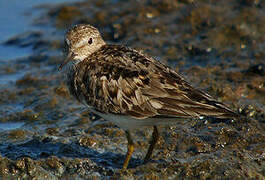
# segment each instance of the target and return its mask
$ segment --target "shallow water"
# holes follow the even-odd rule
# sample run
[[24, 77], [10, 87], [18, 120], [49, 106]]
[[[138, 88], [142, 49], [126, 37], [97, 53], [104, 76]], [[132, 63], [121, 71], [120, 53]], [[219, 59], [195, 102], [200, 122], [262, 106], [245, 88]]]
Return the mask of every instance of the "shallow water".
[[9, 122], [5, 123], [0, 123], [0, 131], [3, 130], [11, 130], [20, 128], [26, 123], [22, 122]]
[[0, 22], [1, 26], [0, 31], [1, 34], [0, 39], [0, 61], [6, 61], [14, 59], [28, 56], [32, 51], [32, 47], [27, 47], [7, 46], [2, 44], [11, 38], [23, 33], [30, 31], [37, 31], [41, 29], [41, 28], [33, 25], [32, 22], [34, 16], [38, 15], [41, 11], [33, 7], [45, 4], [51, 4], [51, 3], [55, 5], [60, 3], [69, 2], [73, 2], [77, 0], [55, 0], [57, 1], [51, 0], [29, 0], [21, 2], [20, 0], [16, 0], [8, 1], [2, 0], [4, 1], [0, 1]]

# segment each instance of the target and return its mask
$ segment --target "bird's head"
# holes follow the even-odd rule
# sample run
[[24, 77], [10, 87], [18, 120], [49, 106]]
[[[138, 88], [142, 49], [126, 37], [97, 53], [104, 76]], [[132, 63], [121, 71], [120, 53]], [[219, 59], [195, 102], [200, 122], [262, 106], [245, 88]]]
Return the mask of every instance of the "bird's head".
[[98, 30], [94, 27], [90, 25], [86, 24], [80, 24], [74, 26], [66, 33], [65, 40], [65, 52], [66, 58], [64, 62], [60, 65], [59, 69], [62, 69], [64, 65], [66, 65], [68, 62], [77, 60], [80, 61], [84, 60], [87, 57], [102, 47], [105, 43], [100, 34]]

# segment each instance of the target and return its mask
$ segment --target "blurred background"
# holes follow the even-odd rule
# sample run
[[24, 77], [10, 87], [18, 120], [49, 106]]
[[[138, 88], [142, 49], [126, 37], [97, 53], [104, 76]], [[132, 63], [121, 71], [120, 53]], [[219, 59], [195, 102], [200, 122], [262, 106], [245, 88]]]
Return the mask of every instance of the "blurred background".
[[[189, 178], [214, 179], [263, 179], [265, 175], [265, 39], [265, 2], [261, 0], [221, 0], [217, 1], [207, 0], [133, 0], [129, 1], [121, 0], [39, 0], [13, 1], [1, 0], [0, 5], [0, 166], [0, 177], [12, 179], [22, 178], [53, 179], [105, 179], [109, 178], [156, 179], [174, 178], [181, 179]], [[176, 70], [194, 86], [212, 95], [246, 117], [239, 120], [230, 120], [223, 122], [211, 120], [196, 121], [170, 127], [160, 127], [162, 136], [155, 150], [153, 160], [143, 166], [141, 161], [148, 146], [151, 129], [136, 130], [134, 134], [136, 149], [129, 167], [128, 173], [119, 173], [128, 146], [122, 129], [92, 114], [70, 96], [64, 81], [64, 73], [57, 70], [64, 57], [62, 52], [65, 33], [73, 24], [88, 23], [98, 28], [107, 42], [126, 45], [142, 51]]]

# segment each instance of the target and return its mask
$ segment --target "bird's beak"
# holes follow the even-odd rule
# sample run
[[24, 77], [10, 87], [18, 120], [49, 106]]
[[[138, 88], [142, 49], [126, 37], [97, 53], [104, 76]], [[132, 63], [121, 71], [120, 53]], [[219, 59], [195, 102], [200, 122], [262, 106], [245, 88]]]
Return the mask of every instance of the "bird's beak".
[[59, 71], [69, 62], [74, 59], [75, 55], [73, 52], [69, 52], [67, 56], [63, 62], [59, 67], [58, 69]]

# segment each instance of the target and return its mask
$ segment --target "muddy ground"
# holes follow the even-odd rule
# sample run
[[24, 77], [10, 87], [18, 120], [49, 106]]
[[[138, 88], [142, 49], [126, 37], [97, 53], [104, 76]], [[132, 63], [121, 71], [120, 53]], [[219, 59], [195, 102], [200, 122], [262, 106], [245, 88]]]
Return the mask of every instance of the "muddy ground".
[[[236, 0], [226, 1], [158, 0], [128, 1], [118, 0], [108, 1], [89, 0], [85, 2], [79, 2], [52, 6], [48, 5], [35, 7], [42, 12], [32, 22], [35, 26], [42, 27], [42, 31], [30, 31], [16, 36], [5, 42], [5, 46], [16, 46], [20, 48], [30, 47], [33, 52], [26, 57], [13, 60], [0, 61], [0, 76], [8, 78], [15, 76], [17, 80], [0, 84], [0, 121], [2, 125], [10, 124], [11, 128], [0, 128], [0, 178], [6, 179], [166, 179], [265, 179], [265, 39], [265, 2], [260, 0]], [[161, 136], [153, 154], [152, 160], [146, 164], [141, 163], [146, 152], [152, 131], [150, 128], [135, 130], [133, 134], [136, 147], [127, 172], [120, 171], [127, 149], [127, 142], [124, 131], [118, 127], [88, 112], [85, 108], [69, 95], [64, 79], [64, 74], [57, 69], [63, 58], [62, 53], [64, 33], [72, 24], [88, 23], [98, 27], [103, 34], [104, 39], [111, 43], [125, 44], [142, 51], [177, 70], [193, 85], [207, 92], [242, 115], [242, 119], [219, 121], [212, 119], [205, 119], [177, 125], [159, 127]]]

